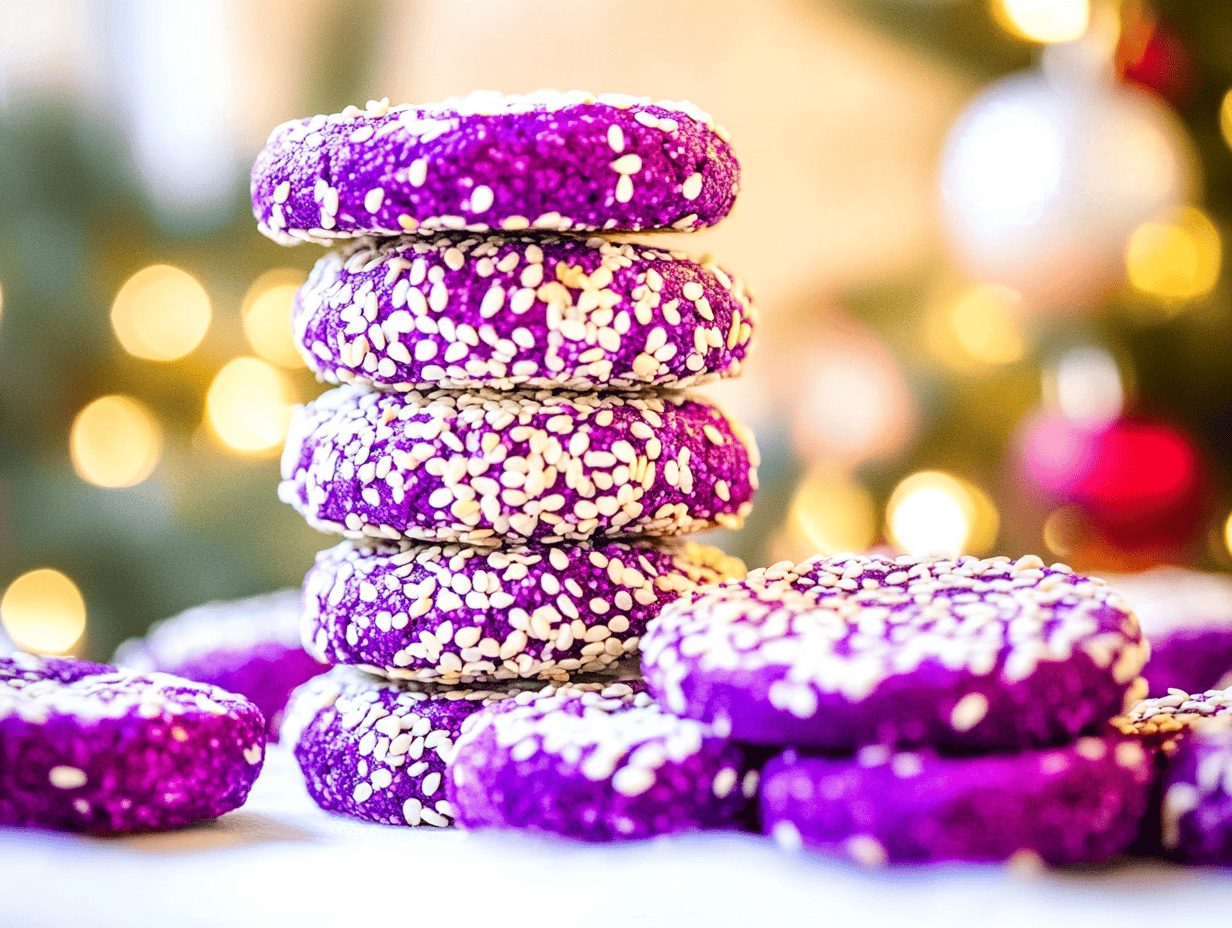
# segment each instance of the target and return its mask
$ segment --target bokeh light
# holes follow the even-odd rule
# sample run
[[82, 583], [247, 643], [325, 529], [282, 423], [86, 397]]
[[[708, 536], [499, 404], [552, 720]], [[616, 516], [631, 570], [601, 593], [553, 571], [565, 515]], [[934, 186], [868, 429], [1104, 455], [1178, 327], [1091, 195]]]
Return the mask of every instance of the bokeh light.
[[999, 527], [999, 515], [990, 498], [981, 490], [969, 482], [939, 471], [924, 471], [909, 476], [896, 487], [887, 505], [886, 527], [888, 539], [898, 549], [915, 556], [942, 552], [955, 555], [965, 553], [982, 554], [989, 550], [995, 541]]
[[19, 648], [35, 653], [63, 654], [69, 651], [80, 639], [86, 627], [86, 608], [81, 593], [71, 579], [57, 570], [42, 568], [21, 575], [11, 583], [0, 600], [0, 619], [7, 634]]
[[292, 300], [297, 289], [303, 282], [304, 276], [301, 271], [288, 268], [278, 268], [262, 274], [247, 291], [242, 304], [242, 318], [245, 334], [252, 347], [262, 358], [285, 368], [295, 369], [303, 367], [304, 363], [295, 345], [291, 321]]
[[1229, 514], [1223, 526], [1223, 538], [1225, 546], [1230, 554], [1232, 554], [1232, 514]]
[[141, 483], [151, 474], [159, 460], [162, 444], [162, 431], [156, 418], [145, 406], [133, 399], [122, 395], [113, 395], [100, 398], [86, 406], [76, 417], [70, 433], [70, 451], [74, 469], [83, 480], [101, 487], [114, 488], [128, 487]]
[[215, 434], [231, 450], [257, 454], [277, 449], [286, 436], [294, 397], [293, 387], [287, 375], [266, 361], [251, 357], [240, 357], [229, 362], [215, 377], [208, 390], [206, 401], [207, 419]]
[[1022, 358], [1026, 347], [1016, 321], [1022, 302], [1020, 294], [1009, 288], [1000, 285], [984, 284], [968, 288], [961, 294], [948, 313], [947, 321], [954, 340], [966, 357], [981, 364], [998, 365], [1014, 363]]
[[153, 265], [139, 271], [127, 280], [116, 295], [111, 312], [111, 320], [114, 331], [123, 348], [136, 357], [158, 361], [172, 361], [187, 355], [200, 343], [209, 327], [211, 316], [210, 300], [203, 286], [193, 276], [178, 268], [167, 265]]
[[788, 541], [801, 558], [820, 553], [830, 555], [842, 552], [862, 553], [874, 542], [876, 531], [876, 514], [872, 497], [862, 485], [843, 473], [824, 467], [817, 467], [809, 471], [797, 489], [790, 504], [785, 531]]
[[1232, 90], [1229, 90], [1225, 95], [1222, 102], [1220, 112], [1220, 126], [1225, 142], [1232, 148]]
[[1007, 29], [1023, 38], [1042, 43], [1049, 43], [1071, 41], [1082, 36], [1088, 28], [1091, 13], [1089, 0], [993, 0], [992, 7], [995, 16]]
[[1080, 346], [1065, 351], [1053, 366], [1044, 371], [1042, 387], [1046, 405], [1060, 411], [1063, 417], [1071, 422], [1092, 428], [1115, 420], [1122, 412], [1125, 401], [1125, 387], [1120, 366], [1117, 360], [1107, 349], [1097, 346]]
[[1136, 290], [1167, 303], [1178, 303], [1204, 296], [1213, 289], [1218, 279], [1222, 256], [1222, 250], [1219, 232], [1211, 221], [1202, 211], [1192, 207], [1183, 207], [1171, 221], [1144, 223], [1135, 230], [1126, 246], [1125, 259], [1129, 281]]

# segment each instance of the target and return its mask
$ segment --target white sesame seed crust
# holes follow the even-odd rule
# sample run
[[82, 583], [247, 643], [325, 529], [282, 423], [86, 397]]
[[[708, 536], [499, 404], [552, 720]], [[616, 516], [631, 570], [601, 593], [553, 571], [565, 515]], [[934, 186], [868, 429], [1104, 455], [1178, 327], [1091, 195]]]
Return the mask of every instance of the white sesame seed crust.
[[389, 677], [451, 684], [522, 678], [563, 680], [577, 673], [598, 672], [636, 654], [641, 634], [661, 606], [698, 585], [744, 574], [744, 564], [718, 550], [680, 540], [622, 542], [598, 538], [592, 542], [488, 548], [403, 542], [345, 542], [320, 554], [304, 582], [304, 648], [322, 662], [357, 665]]
[[705, 726], [666, 713], [635, 685], [619, 683], [597, 692], [581, 692], [569, 685], [537, 694], [522, 694], [468, 718], [449, 767], [450, 795], [462, 827], [509, 827], [594, 841], [635, 839], [685, 830], [734, 826], [748, 800], [735, 785], [748, 771], [743, 751]]
[[[756, 485], [757, 452], [752, 436], [707, 401], [690, 395], [650, 393], [638, 396], [490, 391], [387, 394], [342, 386], [295, 412], [283, 456], [280, 496], [320, 530], [357, 538], [406, 538], [485, 545], [525, 541], [584, 540], [594, 535], [659, 537], [690, 533], [715, 525], [738, 527], [749, 510]], [[724, 499], [713, 488], [721, 481], [728, 491]]]
[[1232, 863], [1232, 711], [1232, 691], [1197, 693], [1192, 699], [1218, 705], [1217, 709], [1204, 711], [1202, 718], [1188, 721], [1189, 729], [1181, 739], [1174, 738], [1162, 788], [1161, 821], [1161, 841], [1165, 849], [1190, 862], [1225, 866]]
[[927, 749], [909, 753], [867, 747], [852, 758], [805, 757], [789, 750], [767, 762], [761, 777], [761, 818], [766, 834], [787, 836], [796, 845], [875, 868], [890, 863], [1008, 860], [1026, 851], [1056, 867], [1097, 863], [1124, 851], [1137, 837], [1155, 777], [1151, 757], [1133, 741], [1113, 736], [1086, 736], [1059, 747], [969, 756], [946, 756]]
[[253, 168], [250, 189], [260, 232], [284, 245], [310, 241], [326, 244], [347, 237], [461, 230], [626, 231], [671, 228], [689, 230], [715, 224], [730, 211], [739, 188], [739, 168], [723, 129], [693, 104], [608, 94], [544, 91], [514, 97], [486, 91], [428, 106], [389, 106], [388, 101], [370, 101], [367, 108], [287, 122], [274, 129]]
[[757, 315], [746, 286], [707, 259], [698, 263], [676, 252], [600, 238], [518, 235], [367, 242], [322, 257], [296, 296], [293, 320], [298, 347], [307, 364], [321, 379], [402, 391], [426, 388], [553, 388], [571, 390], [641, 390], [651, 386], [685, 387], [739, 375], [753, 339]]
[[730, 727], [733, 737], [761, 744], [807, 744], [833, 749], [853, 749], [867, 743], [1002, 748], [1047, 744], [1070, 737], [1118, 712], [1148, 653], [1131, 610], [1102, 581], [1076, 576], [1062, 564], [1046, 569], [1038, 558], [960, 559], [839, 555], [751, 571], [746, 579], [703, 588], [664, 608], [642, 639], [644, 669], [652, 692], [674, 712]]

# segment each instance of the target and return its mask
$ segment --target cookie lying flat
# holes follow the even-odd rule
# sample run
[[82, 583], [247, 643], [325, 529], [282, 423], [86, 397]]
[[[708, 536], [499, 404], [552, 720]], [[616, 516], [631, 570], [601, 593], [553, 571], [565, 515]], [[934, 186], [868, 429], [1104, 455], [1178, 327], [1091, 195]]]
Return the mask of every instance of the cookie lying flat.
[[140, 674], [68, 658], [42, 658], [19, 653], [0, 660], [0, 824], [97, 833], [111, 833], [167, 829], [218, 816], [242, 805], [263, 764], [266, 725], [258, 709], [245, 699], [217, 688], [158, 673]]
[[807, 758], [790, 751], [771, 760], [762, 772], [761, 809], [765, 831], [787, 847], [803, 846], [871, 866], [956, 860], [998, 861], [1026, 851], [1055, 866], [1097, 863], [1117, 854], [1133, 843], [1144, 811], [1153, 775], [1149, 756], [1135, 741], [1112, 737], [1084, 737], [1067, 746], [1018, 753], [946, 758], [929, 751], [895, 753], [881, 746], [866, 748], [854, 759]]
[[354, 538], [377, 537], [486, 544], [587, 539], [595, 535], [659, 537], [689, 533], [716, 525], [738, 527], [749, 510], [756, 485], [757, 451], [751, 436], [703, 399], [681, 394], [611, 395], [540, 392], [505, 394], [495, 391], [386, 394], [348, 386], [329, 391], [294, 414], [284, 451], [279, 495], [318, 529]]
[[755, 313], [744, 285], [710, 263], [696, 263], [680, 253], [599, 238], [586, 239], [539, 235], [368, 242], [322, 257], [296, 296], [293, 321], [297, 342], [308, 366], [329, 383], [350, 382], [398, 390], [421, 388], [555, 388], [573, 390], [639, 390], [651, 386], [679, 388], [739, 374], [752, 338]]
[[1232, 577], [1165, 566], [1136, 574], [1107, 575], [1105, 579], [1134, 609], [1145, 637], [1151, 648], [1151, 656], [1142, 673], [1149, 683], [1151, 696], [1164, 696], [1173, 688], [1191, 693], [1216, 687], [1223, 676], [1232, 671]]
[[357, 665], [392, 678], [454, 683], [519, 678], [562, 679], [575, 672], [598, 672], [636, 651], [647, 622], [668, 602], [698, 585], [744, 574], [744, 564], [719, 550], [679, 540], [621, 542], [599, 538], [589, 543], [520, 546], [488, 549], [456, 544], [446, 546], [404, 542], [346, 542], [320, 553], [305, 580], [304, 640], [307, 650], [323, 662]]
[[[1190, 722], [1191, 730], [1178, 744], [1168, 765], [1163, 782], [1162, 817], [1162, 841], [1164, 848], [1189, 862], [1222, 865], [1232, 864], [1232, 713], [1220, 712], [1209, 718]], [[1224, 691], [1220, 705], [1232, 710], [1232, 691]]]
[[953, 746], [963, 748], [1012, 748], [1061, 742], [1117, 713], [1147, 654], [1131, 611], [1103, 582], [1073, 575], [1063, 564], [1046, 569], [1038, 558], [957, 559], [842, 555], [751, 571], [746, 579], [706, 588], [664, 608], [642, 639], [643, 667], [652, 693], [674, 712], [711, 723], [740, 741], [849, 750], [868, 744]]
[[263, 712], [271, 739], [276, 740], [284, 707], [293, 688], [327, 669], [306, 653], [301, 643], [301, 591], [285, 590], [244, 599], [201, 605], [154, 625], [144, 639], [133, 639], [121, 645], [114, 658], [119, 666], [143, 672], [158, 671], [217, 686], [248, 698]]
[[341, 665], [303, 685], [292, 695], [282, 739], [292, 745], [312, 797], [322, 809], [381, 824], [448, 826], [454, 817], [441, 781], [463, 721], [481, 707], [510, 697], [521, 690], [510, 687], [441, 687], [412, 683], [396, 683]]
[[673, 717], [628, 684], [618, 683], [597, 692], [581, 692], [569, 686], [534, 694], [524, 694], [475, 714], [465, 724], [449, 768], [449, 794], [461, 826], [469, 828], [498, 827], [554, 834], [594, 842], [645, 838], [679, 831], [735, 826], [756, 786], [756, 772], [748, 772], [743, 750], [699, 723]]
[[483, 92], [426, 106], [389, 106], [387, 101], [286, 123], [273, 130], [251, 173], [253, 211], [262, 233], [283, 244], [442, 230], [689, 230], [713, 225], [729, 213], [738, 191], [739, 168], [722, 129], [693, 104], [616, 95], [544, 90], [522, 96]]

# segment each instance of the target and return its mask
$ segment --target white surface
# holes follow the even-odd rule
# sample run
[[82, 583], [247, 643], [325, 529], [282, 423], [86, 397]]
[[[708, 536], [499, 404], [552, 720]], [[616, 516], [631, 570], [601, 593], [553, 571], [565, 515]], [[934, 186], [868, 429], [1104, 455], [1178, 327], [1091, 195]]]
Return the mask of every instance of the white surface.
[[946, 867], [867, 872], [844, 864], [784, 852], [758, 836], [717, 834], [684, 836], [628, 845], [596, 846], [502, 834], [371, 826], [327, 815], [313, 806], [286, 751], [273, 750], [247, 807], [212, 824], [163, 835], [107, 840], [0, 828], [0, 924], [11, 928], [145, 926], [349, 926], [375, 923], [476, 925], [769, 926], [802, 924], [971, 928], [1037, 925], [1064, 928], [1226, 924], [1232, 901], [1232, 873], [1135, 863], [1081, 872], [1018, 875], [996, 867]]

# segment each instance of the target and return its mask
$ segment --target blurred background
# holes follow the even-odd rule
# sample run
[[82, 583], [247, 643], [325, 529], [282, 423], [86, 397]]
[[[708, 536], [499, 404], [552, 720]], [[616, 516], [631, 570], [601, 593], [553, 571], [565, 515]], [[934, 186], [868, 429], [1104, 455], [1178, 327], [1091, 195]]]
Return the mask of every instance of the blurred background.
[[29, 649], [102, 658], [150, 622], [200, 602], [298, 584], [317, 550], [332, 544], [276, 500], [277, 459], [291, 406], [320, 392], [290, 344], [289, 298], [321, 251], [279, 248], [257, 234], [247, 198], [247, 169], [270, 129], [282, 121], [386, 96], [396, 103], [431, 101], [483, 87], [521, 93], [543, 86], [694, 100], [728, 128], [743, 166], [743, 197], [727, 223], [682, 241], [687, 251], [712, 253], [751, 284], [763, 313], [759, 349], [744, 378], [710, 391], [755, 429], [764, 454], [762, 492], [747, 528], [714, 539], [753, 565], [878, 546], [909, 552], [1037, 553], [1087, 570], [1126, 570], [1168, 562], [1211, 569], [1231, 566], [1228, 480], [1232, 454], [1232, 318], [1222, 242], [1232, 215], [1232, 4], [1084, 0], [354, 0], [0, 0], [0, 612], [7, 635]]

